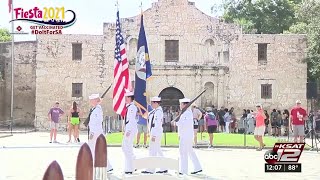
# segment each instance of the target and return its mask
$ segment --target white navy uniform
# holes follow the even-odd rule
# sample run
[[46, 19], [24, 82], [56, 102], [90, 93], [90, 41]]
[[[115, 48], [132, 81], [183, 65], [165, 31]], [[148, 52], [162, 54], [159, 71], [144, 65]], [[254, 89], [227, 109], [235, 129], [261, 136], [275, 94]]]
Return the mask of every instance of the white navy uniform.
[[[134, 171], [133, 164], [134, 156], [135, 158], [133, 151], [134, 138], [136, 137], [138, 131], [137, 124], [137, 108], [132, 101], [131, 103], [127, 105], [127, 111], [124, 124], [124, 134], [122, 144], [122, 150], [124, 154], [125, 158], [125, 167], [124, 172], [132, 172]], [[129, 133], [131, 134], [127, 137], [126, 134]]]
[[[103, 119], [103, 111], [101, 105], [97, 105], [95, 108], [94, 106], [90, 116], [89, 127], [90, 130], [89, 135], [88, 145], [89, 145], [93, 158], [93, 163], [95, 159], [95, 147], [97, 138], [102, 134], [104, 134], [103, 131], [102, 125]], [[109, 161], [109, 157], [107, 160], [107, 169], [108, 171], [112, 169], [113, 169], [112, 166]], [[94, 99], [99, 98], [99, 94], [94, 94], [90, 96], [89, 99]]]
[[[163, 153], [161, 149], [161, 141], [163, 133], [163, 126], [162, 128], [163, 120], [163, 111], [161, 106], [158, 107], [150, 112], [149, 114], [148, 121], [148, 128], [150, 133], [150, 137], [149, 144], [150, 142], [149, 151], [149, 156], [158, 156], [163, 157]], [[158, 101], [162, 100], [158, 97], [154, 97], [150, 99], [152, 100], [155, 101], [159, 100]], [[155, 173], [153, 172], [156, 170], [152, 169], [147, 169], [147, 172]], [[154, 136], [155, 140], [154, 142], [151, 140]], [[166, 171], [166, 169], [160, 169], [160, 171]]]
[[[202, 168], [199, 161], [193, 149], [194, 130], [193, 125], [193, 115], [192, 111], [189, 107], [183, 114], [181, 114], [179, 121], [175, 123], [178, 127], [179, 142], [180, 164], [180, 173], [185, 174], [189, 173], [188, 172], [188, 158], [189, 156], [194, 166], [194, 172], [198, 172], [202, 171]], [[190, 102], [190, 99], [185, 98], [183, 99], [179, 99], [180, 103], [185, 102]]]

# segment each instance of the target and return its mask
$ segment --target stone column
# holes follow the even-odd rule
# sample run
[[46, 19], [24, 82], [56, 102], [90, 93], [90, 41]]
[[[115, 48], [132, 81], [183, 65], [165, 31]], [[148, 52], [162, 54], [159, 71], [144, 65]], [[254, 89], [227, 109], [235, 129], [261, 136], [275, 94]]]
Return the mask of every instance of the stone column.
[[218, 96], [219, 92], [218, 88], [219, 86], [219, 82], [218, 84], [219, 80], [218, 74], [219, 73], [215, 72], [214, 85], [214, 105], [218, 108], [219, 107], [220, 108], [218, 105]]
[[224, 78], [225, 74], [224, 69], [219, 69], [218, 74], [218, 107], [221, 108], [219, 107], [224, 106], [224, 98], [225, 94], [224, 89], [225, 89], [224, 87], [225, 85], [224, 80], [225, 76]]
[[[195, 88], [194, 95], [193, 97], [189, 97], [192, 99], [201, 93], [202, 89], [203, 89], [201, 81], [202, 76], [201, 75], [200, 69], [196, 69], [195, 76]], [[200, 99], [197, 99], [195, 103], [200, 107], [201, 107], [202, 103], [201, 105], [201, 101], [202, 97], [198, 98]]]

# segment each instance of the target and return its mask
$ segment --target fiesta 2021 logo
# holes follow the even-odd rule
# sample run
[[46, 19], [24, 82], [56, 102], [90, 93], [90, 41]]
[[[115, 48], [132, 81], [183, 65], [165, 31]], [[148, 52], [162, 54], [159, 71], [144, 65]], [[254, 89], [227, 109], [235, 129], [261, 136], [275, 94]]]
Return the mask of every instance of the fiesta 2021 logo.
[[[9, 22], [18, 21], [23, 21], [33, 23], [38, 25], [53, 26], [61, 26], [65, 28], [72, 26], [76, 21], [76, 15], [74, 11], [72, 10], [66, 10], [66, 12], [64, 7], [55, 7], [57, 8], [49, 7], [44, 7], [43, 10], [39, 9], [38, 7], [34, 7], [34, 8], [29, 10], [25, 10], [22, 8], [15, 8], [14, 11], [15, 15], [15, 19], [14, 19]], [[68, 12], [72, 14], [72, 16], [71, 20], [67, 21], [65, 20], [65, 16]]]

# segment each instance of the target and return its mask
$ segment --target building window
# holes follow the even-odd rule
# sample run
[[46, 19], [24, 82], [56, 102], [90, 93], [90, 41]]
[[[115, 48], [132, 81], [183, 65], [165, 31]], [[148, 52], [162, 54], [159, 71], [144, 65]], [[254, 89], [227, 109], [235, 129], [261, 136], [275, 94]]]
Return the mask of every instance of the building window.
[[267, 60], [267, 45], [269, 44], [264, 43], [262, 44], [258, 44], [258, 62], [266, 62]]
[[229, 52], [228, 51], [224, 51], [223, 54], [224, 62], [229, 62]]
[[82, 44], [80, 43], [73, 43], [72, 46], [72, 60], [82, 60]]
[[72, 83], [72, 97], [82, 97], [82, 95], [83, 83]]
[[261, 87], [261, 99], [272, 99], [272, 84], [262, 84]]
[[179, 61], [179, 41], [177, 40], [165, 40], [165, 61], [168, 62], [175, 62]]

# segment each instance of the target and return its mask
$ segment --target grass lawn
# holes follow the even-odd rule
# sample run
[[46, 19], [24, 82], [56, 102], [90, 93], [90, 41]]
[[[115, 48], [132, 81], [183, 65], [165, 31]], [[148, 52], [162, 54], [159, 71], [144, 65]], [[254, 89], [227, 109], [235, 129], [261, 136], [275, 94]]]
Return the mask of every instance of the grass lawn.
[[[215, 133], [214, 136], [214, 145], [227, 146], [244, 146], [244, 135], [242, 134], [233, 134], [219, 133]], [[162, 143], [162, 145], [178, 145], [178, 137], [177, 133], [165, 133], [167, 134], [163, 134]], [[122, 133], [113, 133], [107, 135], [107, 140], [108, 144], [113, 145], [120, 145], [122, 141], [122, 137], [123, 137]], [[246, 146], [253, 146], [257, 147], [258, 146], [258, 142], [254, 139], [253, 135], [246, 135]], [[278, 141], [277, 140], [276, 138], [268, 137], [264, 137], [264, 143], [265, 143], [267, 147], [273, 147], [274, 143]], [[208, 141], [208, 135], [207, 133], [203, 133], [201, 139], [201, 134], [199, 133], [198, 133], [198, 141], [200, 142], [201, 140], [209, 142]], [[143, 135], [141, 135], [140, 145], [142, 141], [143, 143]], [[165, 142], [165, 138], [166, 136], [166, 140]]]

